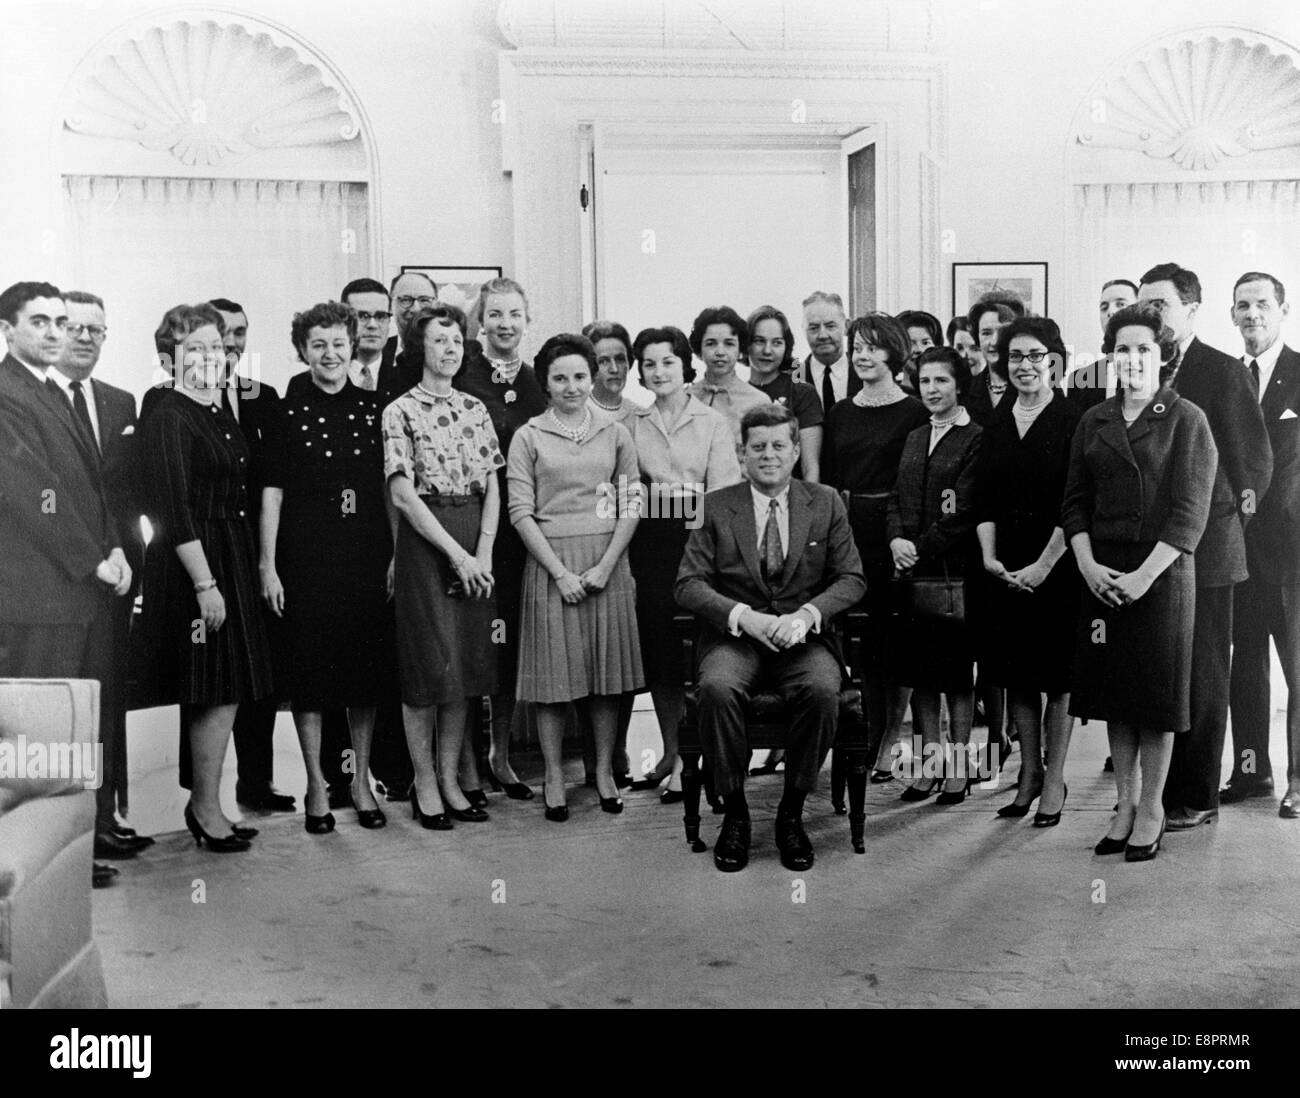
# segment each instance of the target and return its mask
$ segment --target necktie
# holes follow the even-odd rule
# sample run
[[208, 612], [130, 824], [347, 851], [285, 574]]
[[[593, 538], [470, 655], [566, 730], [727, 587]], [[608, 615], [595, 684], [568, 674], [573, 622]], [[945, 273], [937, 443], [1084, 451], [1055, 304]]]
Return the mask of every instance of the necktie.
[[73, 396], [73, 408], [75, 416], [84, 429], [85, 434], [95, 446], [98, 452], [93, 425], [88, 409], [88, 405], [81, 380], [73, 380], [68, 384]]
[[92, 464], [91, 456], [98, 457], [98, 451], [92, 432], [88, 432], [85, 424], [75, 412], [70, 409], [66, 396], [53, 378], [46, 376], [45, 385], [57, 399], [61, 414], [70, 416], [74, 432], [82, 448], [82, 456], [93, 473], [98, 469], [97, 462]]
[[368, 364], [362, 364], [361, 369], [360, 382], [361, 388], [367, 391], [375, 391], [376, 386], [374, 377]]
[[831, 368], [828, 366], [823, 366], [823, 375], [821, 389], [821, 393], [824, 413], [829, 411], [835, 402], [834, 391], [831, 376]]
[[1260, 395], [1260, 373], [1258, 363], [1256, 359], [1251, 359], [1248, 366], [1250, 373], [1253, 387], [1256, 398], [1259, 399]]
[[772, 585], [779, 579], [784, 563], [784, 556], [781, 544], [778, 515], [779, 505], [777, 499], [771, 499], [769, 506], [769, 510], [764, 529], [762, 570], [765, 581]]

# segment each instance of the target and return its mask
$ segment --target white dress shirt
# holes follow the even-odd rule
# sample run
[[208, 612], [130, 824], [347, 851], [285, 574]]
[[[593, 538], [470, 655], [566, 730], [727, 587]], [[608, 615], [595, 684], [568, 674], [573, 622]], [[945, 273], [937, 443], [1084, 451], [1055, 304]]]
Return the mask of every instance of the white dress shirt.
[[[830, 368], [832, 390], [837, 401], [846, 399], [848, 395], [849, 363], [847, 355], [842, 355]], [[820, 400], [822, 392], [822, 377], [827, 367], [814, 356], [810, 356], [810, 372], [812, 376], [809, 380], [816, 390]]]
[[[766, 495], [750, 485], [751, 496], [757, 530], [757, 548], [761, 559], [763, 552], [765, 531], [773, 500], [777, 503], [776, 514], [783, 559], [789, 557], [789, 483], [786, 487], [774, 497]], [[729, 614], [728, 631], [734, 636], [740, 636], [739, 622], [740, 616], [752, 607], [738, 602]], [[821, 628], [821, 613], [816, 607], [809, 603], [801, 606], [800, 610], [807, 610], [813, 619], [812, 632], [819, 633]]]
[[1279, 337], [1268, 349], [1257, 356], [1244, 355], [1242, 361], [1248, 367], [1252, 360], [1257, 363], [1259, 372], [1259, 399], [1262, 403], [1282, 349], [1285, 342]]
[[[102, 436], [93, 387], [89, 378], [81, 382], [81, 390], [86, 400], [96, 445], [102, 450]], [[59, 369], [52, 367], [46, 374], [46, 378], [52, 378], [58, 385], [69, 402], [70, 408], [74, 407], [70, 380]]]
[[[349, 363], [348, 372], [349, 380], [356, 386], [367, 391], [376, 391], [378, 375], [382, 361], [382, 357], [369, 364], [364, 364], [360, 361], [355, 359]], [[369, 367], [369, 385], [363, 383], [363, 369]]]

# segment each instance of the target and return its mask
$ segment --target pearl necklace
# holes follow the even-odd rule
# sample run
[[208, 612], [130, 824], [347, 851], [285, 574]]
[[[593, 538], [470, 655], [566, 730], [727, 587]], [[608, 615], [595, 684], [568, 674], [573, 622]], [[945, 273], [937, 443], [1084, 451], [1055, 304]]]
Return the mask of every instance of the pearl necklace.
[[894, 404], [905, 398], [907, 394], [896, 384], [884, 397], [868, 393], [865, 386], [856, 393], [853, 398], [854, 403], [860, 407], [880, 407]]
[[959, 405], [955, 412], [949, 418], [941, 420], [932, 415], [930, 421], [931, 425], [936, 428], [942, 429], [953, 425], [961, 418], [964, 408]]
[[553, 421], [563, 434], [576, 443], [581, 443], [586, 436], [592, 420], [592, 414], [590, 408], [586, 408], [582, 422], [575, 428], [568, 427], [561, 421], [552, 406], [548, 411]]
[[589, 398], [596, 406], [610, 413], [616, 413], [620, 411], [622, 407], [622, 398], [620, 398], [618, 403], [612, 406], [605, 405], [598, 400], [593, 394]]

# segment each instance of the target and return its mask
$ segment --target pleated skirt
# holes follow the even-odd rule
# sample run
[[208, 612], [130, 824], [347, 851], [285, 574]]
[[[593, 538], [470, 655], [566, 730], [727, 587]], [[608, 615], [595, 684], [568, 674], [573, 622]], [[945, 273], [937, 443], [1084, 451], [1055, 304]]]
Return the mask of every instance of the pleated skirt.
[[[561, 703], [595, 695], [612, 695], [642, 690], [645, 685], [636, 613], [636, 590], [626, 553], [618, 560], [606, 588], [574, 605], [564, 604], [557, 585], [531, 554], [524, 568], [521, 604], [517, 698], [542, 703]], [[549, 544], [568, 570], [578, 575], [598, 563], [608, 545], [611, 533], [548, 538]]]
[[[495, 598], [456, 597], [446, 593], [458, 579], [449, 559], [403, 520], [399, 523], [395, 557], [394, 592], [397, 632], [397, 659], [403, 703], [421, 707], [493, 694], [498, 691], [497, 646], [506, 639], [508, 625], [498, 617]], [[482, 503], [476, 498], [460, 506], [425, 503], [444, 528], [466, 552], [473, 553], [477, 543]]]

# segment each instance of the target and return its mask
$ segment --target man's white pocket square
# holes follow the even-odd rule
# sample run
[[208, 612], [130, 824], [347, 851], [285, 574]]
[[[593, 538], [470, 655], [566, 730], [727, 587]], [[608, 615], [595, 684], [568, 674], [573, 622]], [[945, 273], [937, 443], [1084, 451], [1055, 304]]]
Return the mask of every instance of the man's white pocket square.
[[121, 433], [121, 437], [132, 436], [135, 432], [135, 427], [132, 425], [127, 425]]
[[1297, 419], [1297, 413], [1293, 410], [1288, 408], [1282, 414], [1279, 418], [1282, 420]]

